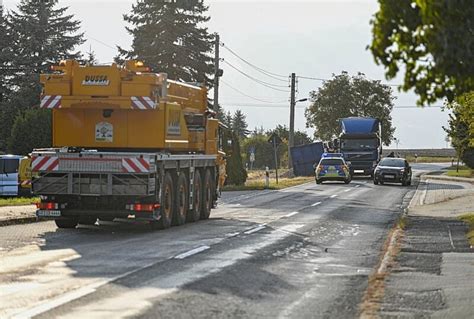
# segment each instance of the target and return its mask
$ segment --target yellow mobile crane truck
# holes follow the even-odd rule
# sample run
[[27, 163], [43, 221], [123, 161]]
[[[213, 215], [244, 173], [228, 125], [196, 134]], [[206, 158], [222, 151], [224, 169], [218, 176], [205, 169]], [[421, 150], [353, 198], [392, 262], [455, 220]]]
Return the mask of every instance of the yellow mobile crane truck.
[[219, 123], [207, 106], [207, 92], [205, 88], [171, 80], [163, 73], [151, 73], [140, 61], [128, 61], [122, 66], [114, 64], [108, 66], [80, 65], [77, 61], [66, 60], [53, 67], [53, 73], [40, 75], [43, 88], [40, 107], [52, 110], [52, 129], [53, 149], [35, 149], [32, 153], [33, 193], [40, 196], [41, 202], [37, 204], [37, 217], [53, 218], [59, 228], [74, 228], [79, 224], [93, 224], [99, 219], [129, 218], [148, 221], [163, 228], [209, 218], [211, 209], [216, 205], [218, 193], [217, 186], [219, 170], [224, 154], [220, 152]]

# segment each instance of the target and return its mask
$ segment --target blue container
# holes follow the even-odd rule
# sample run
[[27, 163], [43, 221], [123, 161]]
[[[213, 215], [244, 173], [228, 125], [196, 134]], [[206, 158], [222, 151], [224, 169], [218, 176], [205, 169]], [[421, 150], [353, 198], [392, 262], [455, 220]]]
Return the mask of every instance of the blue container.
[[290, 149], [291, 155], [294, 174], [296, 176], [314, 176], [314, 169], [313, 165], [319, 162], [324, 151], [323, 142], [314, 142], [316, 143], [307, 144], [293, 147]]

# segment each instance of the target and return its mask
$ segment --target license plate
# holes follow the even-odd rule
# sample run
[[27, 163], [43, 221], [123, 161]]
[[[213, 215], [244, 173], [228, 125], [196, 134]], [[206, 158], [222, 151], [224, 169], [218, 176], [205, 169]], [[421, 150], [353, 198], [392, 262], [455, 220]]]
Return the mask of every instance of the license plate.
[[384, 175], [384, 178], [389, 179], [393, 179], [396, 177], [393, 175]]
[[61, 217], [61, 212], [58, 210], [38, 210], [36, 213], [37, 217]]

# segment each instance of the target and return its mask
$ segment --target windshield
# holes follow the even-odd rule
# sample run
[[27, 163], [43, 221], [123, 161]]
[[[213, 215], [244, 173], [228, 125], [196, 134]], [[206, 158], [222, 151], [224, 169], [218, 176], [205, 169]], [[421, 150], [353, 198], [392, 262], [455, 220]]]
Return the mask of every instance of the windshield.
[[385, 158], [381, 160], [379, 164], [381, 166], [399, 167], [403, 167], [405, 166], [405, 162], [403, 159], [391, 158]]
[[342, 159], [324, 159], [321, 161], [321, 165], [342, 165], [344, 164]]
[[341, 141], [341, 149], [344, 150], [361, 150], [359, 149], [369, 150], [376, 149], [378, 146], [378, 140], [376, 139], [346, 139]]
[[17, 159], [0, 159], [0, 173], [7, 174], [17, 173], [18, 172], [19, 160]]

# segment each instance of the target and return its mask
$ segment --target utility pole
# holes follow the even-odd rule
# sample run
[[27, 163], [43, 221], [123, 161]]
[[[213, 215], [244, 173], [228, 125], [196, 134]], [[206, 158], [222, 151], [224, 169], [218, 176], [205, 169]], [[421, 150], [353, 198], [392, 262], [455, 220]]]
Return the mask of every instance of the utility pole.
[[213, 110], [217, 111], [219, 103], [219, 78], [222, 74], [219, 65], [220, 59], [219, 55], [220, 41], [220, 36], [216, 32], [215, 37], [215, 49], [214, 47], [215, 55], [214, 66], [215, 70], [214, 75], [214, 99], [213, 103], [214, 105]]
[[290, 106], [290, 118], [289, 131], [288, 152], [288, 166], [290, 170], [292, 168], [291, 149], [294, 145], [294, 131], [295, 111], [295, 107], [296, 103], [295, 99], [296, 85], [296, 77], [295, 73], [291, 73], [291, 85]]

